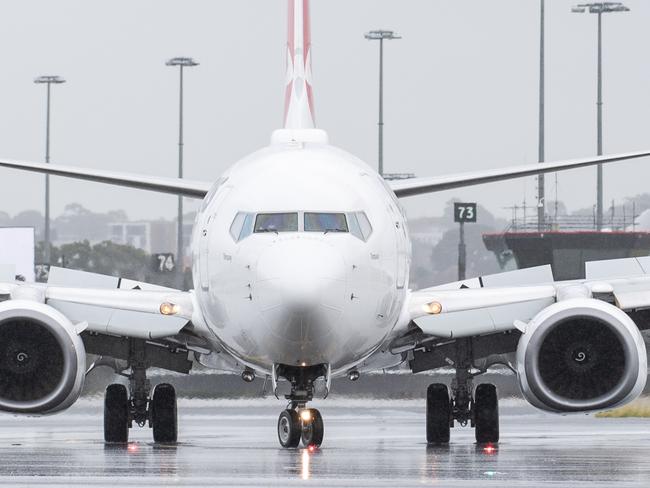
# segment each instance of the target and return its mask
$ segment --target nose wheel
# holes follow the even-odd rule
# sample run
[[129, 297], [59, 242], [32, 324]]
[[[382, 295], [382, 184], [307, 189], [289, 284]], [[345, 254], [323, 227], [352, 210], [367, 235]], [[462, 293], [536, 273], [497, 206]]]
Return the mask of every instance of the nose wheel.
[[301, 438], [303, 446], [307, 448], [312, 446], [319, 447], [322, 443], [324, 435], [324, 425], [322, 417], [318, 409], [305, 409], [301, 411], [302, 431]]
[[297, 411], [293, 409], [287, 409], [280, 413], [278, 421], [278, 437], [281, 445], [285, 448], [294, 448], [298, 446], [301, 438], [302, 428], [300, 418]]
[[317, 409], [297, 408], [288, 408], [281, 413], [278, 420], [278, 438], [282, 447], [287, 448], [297, 448], [301, 441], [304, 447], [319, 447], [323, 441], [324, 433], [324, 424], [322, 416]]

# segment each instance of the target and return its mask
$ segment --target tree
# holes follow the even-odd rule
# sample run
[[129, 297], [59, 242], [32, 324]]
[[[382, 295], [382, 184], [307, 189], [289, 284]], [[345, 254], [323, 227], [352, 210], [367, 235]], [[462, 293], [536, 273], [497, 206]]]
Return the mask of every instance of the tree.
[[66, 206], [62, 215], [53, 220], [52, 224], [59, 241], [71, 241], [81, 236], [91, 241], [99, 241], [108, 238], [108, 227], [110, 223], [129, 220], [126, 214], [123, 210], [113, 211], [106, 213], [95, 213], [85, 208], [81, 205], [77, 203], [71, 203]]
[[[105, 241], [91, 246], [88, 240], [65, 244], [59, 247], [51, 246], [51, 265], [101, 274], [170, 287], [175, 287], [175, 273], [163, 273], [157, 272], [151, 256], [141, 249], [128, 245], [117, 244], [110, 241]], [[36, 263], [43, 263], [43, 255], [44, 243], [40, 241], [36, 246], [35, 251]], [[185, 272], [185, 288], [191, 287], [192, 281], [191, 271]]]
[[44, 217], [40, 212], [33, 210], [29, 210], [18, 213], [12, 220], [11, 225], [22, 227], [34, 227], [36, 239], [37, 241], [43, 238], [44, 226]]

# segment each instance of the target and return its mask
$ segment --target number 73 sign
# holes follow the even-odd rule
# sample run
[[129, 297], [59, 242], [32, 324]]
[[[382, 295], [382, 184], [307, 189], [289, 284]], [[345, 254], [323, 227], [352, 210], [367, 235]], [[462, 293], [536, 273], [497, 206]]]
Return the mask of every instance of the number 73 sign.
[[454, 222], [461, 223], [475, 223], [477, 220], [477, 203], [462, 203], [454, 202]]

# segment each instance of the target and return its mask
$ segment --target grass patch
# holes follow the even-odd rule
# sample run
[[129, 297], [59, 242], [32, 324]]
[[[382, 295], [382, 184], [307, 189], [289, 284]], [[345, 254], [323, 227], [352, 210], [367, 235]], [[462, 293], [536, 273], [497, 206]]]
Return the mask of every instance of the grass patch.
[[644, 397], [636, 400], [625, 406], [612, 410], [601, 412], [594, 415], [598, 418], [650, 418], [650, 397]]

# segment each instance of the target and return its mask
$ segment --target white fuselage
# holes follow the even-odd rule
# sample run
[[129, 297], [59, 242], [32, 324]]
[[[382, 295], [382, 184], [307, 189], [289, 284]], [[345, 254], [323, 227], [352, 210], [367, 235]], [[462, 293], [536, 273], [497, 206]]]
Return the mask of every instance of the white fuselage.
[[[248, 366], [268, 373], [274, 364], [301, 365], [328, 364], [336, 375], [360, 363], [379, 347], [396, 324], [404, 305], [408, 281], [411, 247], [404, 214], [396, 197], [374, 170], [354, 156], [327, 144], [325, 135], [322, 142], [295, 142], [280, 130], [275, 143], [239, 161], [222, 176], [205, 198], [196, 219], [193, 240], [193, 269], [195, 292], [202, 316], [222, 347]], [[363, 211], [372, 227], [372, 232], [363, 238], [350, 232], [305, 231], [304, 212], [325, 212], [349, 215]], [[255, 218], [260, 213], [298, 213], [298, 231], [251, 233], [240, 240], [234, 220], [242, 212]]]

